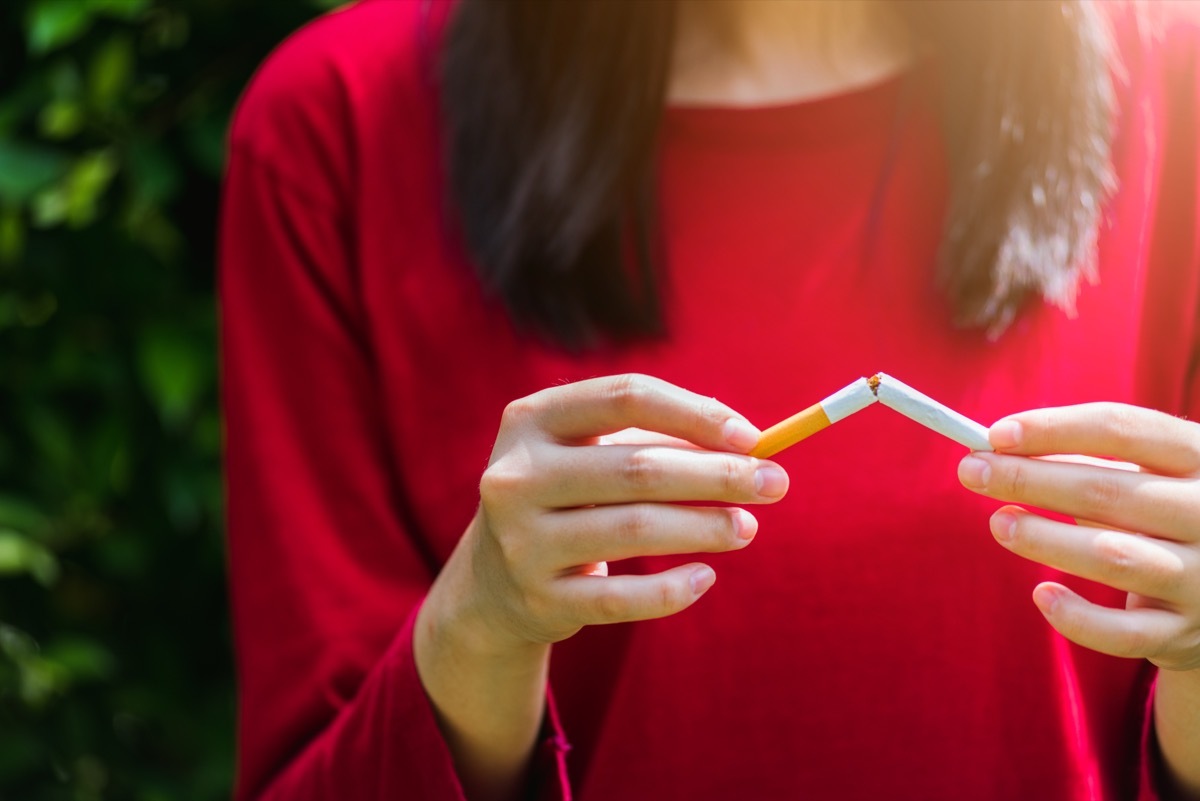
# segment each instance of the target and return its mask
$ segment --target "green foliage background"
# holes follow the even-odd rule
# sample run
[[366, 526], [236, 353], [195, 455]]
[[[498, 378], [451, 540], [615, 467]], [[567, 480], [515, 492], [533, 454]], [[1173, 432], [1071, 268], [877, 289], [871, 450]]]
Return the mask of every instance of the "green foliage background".
[[216, 372], [213, 242], [226, 126], [232, 106], [256, 64], [290, 31], [331, 3], [311, 0], [6, 0], [0, 6], [0, 799], [203, 799], [228, 797], [233, 768], [233, 685], [225, 593]]

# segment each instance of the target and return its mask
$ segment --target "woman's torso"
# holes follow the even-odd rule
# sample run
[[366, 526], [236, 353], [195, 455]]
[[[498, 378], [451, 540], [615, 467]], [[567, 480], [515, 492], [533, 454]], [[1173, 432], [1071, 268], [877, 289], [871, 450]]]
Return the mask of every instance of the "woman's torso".
[[[507, 401], [564, 381], [627, 371], [647, 372], [724, 401], [764, 428], [862, 375], [885, 370], [984, 424], [1021, 409], [1098, 400], [1129, 402], [1185, 413], [1196, 291], [1192, 241], [1195, 175], [1163, 168], [1167, 151], [1187, 152], [1187, 143], [1162, 137], [1166, 104], [1153, 87], [1156, 67], [1132, 67], [1115, 154], [1122, 186], [1100, 238], [1099, 283], [1082, 287], [1075, 315], [1034, 303], [998, 340], [954, 327], [948, 303], [935, 287], [936, 255], [946, 197], [945, 155], [928, 98], [899, 79], [838, 98], [766, 109], [670, 109], [664, 125], [659, 176], [668, 338], [641, 346], [574, 357], [521, 336], [477, 284], [446, 220], [431, 64], [415, 43], [420, 3], [367, 3], [341, 13], [349, 44], [327, 57], [338, 72], [344, 111], [334, 163], [352, 211], [345, 239], [354, 256], [366, 334], [388, 418], [386, 446], [401, 482], [399, 504], [433, 560], [445, 560], [476, 507], [478, 481]], [[717, 587], [692, 609], [663, 621], [588, 630], [554, 649], [552, 685], [574, 750], [570, 760], [578, 798], [1107, 798], [1130, 792], [1145, 700], [1145, 666], [1080, 650], [1054, 634], [1028, 598], [1033, 585], [1054, 573], [997, 548], [986, 528], [994, 504], [960, 489], [955, 470], [962, 448], [877, 406], [778, 456], [791, 475], [791, 494], [776, 506], [754, 510], [761, 524], [757, 541], [744, 552], [704, 557], [718, 571]], [[1067, 577], [1065, 582], [1101, 604], [1122, 605], [1115, 591]], [[612, 569], [649, 572], [686, 559], [641, 559]], [[386, 56], [389, 36], [411, 43]]]

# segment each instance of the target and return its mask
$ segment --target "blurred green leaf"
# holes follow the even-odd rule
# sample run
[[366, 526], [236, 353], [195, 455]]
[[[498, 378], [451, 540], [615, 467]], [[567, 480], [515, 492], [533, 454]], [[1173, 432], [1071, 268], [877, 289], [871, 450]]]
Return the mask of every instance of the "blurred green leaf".
[[68, 100], [58, 100], [50, 103], [43, 108], [38, 119], [38, 127], [43, 136], [55, 140], [61, 140], [68, 139], [76, 135], [82, 129], [85, 118], [82, 107], [78, 103]]
[[45, 79], [51, 94], [55, 99], [66, 100], [73, 100], [78, 98], [82, 90], [83, 84], [83, 78], [76, 62], [71, 58], [58, 57], [48, 68]]
[[25, 534], [36, 536], [46, 529], [48, 522], [47, 516], [26, 500], [12, 495], [0, 495], [0, 527], [15, 529]]
[[43, 650], [43, 658], [60, 666], [72, 683], [102, 680], [111, 677], [116, 668], [116, 660], [111, 651], [99, 643], [89, 638], [76, 636], [64, 636], [51, 641]]
[[32, 5], [26, 17], [27, 44], [31, 53], [41, 54], [63, 46], [77, 39], [86, 32], [92, 21], [94, 11], [91, 3], [84, 0], [37, 0]]
[[105, 15], [130, 21], [138, 18], [152, 5], [151, 0], [87, 0], [94, 11]]
[[19, 693], [24, 702], [35, 709], [45, 706], [53, 697], [61, 693], [67, 686], [68, 678], [62, 668], [56, 664], [35, 656], [19, 664]]
[[48, 228], [59, 225], [66, 220], [69, 202], [66, 187], [62, 185], [54, 185], [36, 194], [33, 199], [32, 208], [32, 222], [34, 226], [41, 228]]
[[[15, 206], [0, 207], [0, 266], [10, 265], [19, 260], [24, 250], [25, 240], [25, 223], [19, 208]], [[0, 328], [4, 324], [0, 322]]]
[[194, 341], [177, 330], [155, 327], [148, 330], [141, 339], [138, 364], [141, 377], [165, 426], [175, 429], [193, 411], [209, 378], [204, 350]]
[[115, 103], [128, 88], [134, 70], [134, 55], [132, 43], [128, 35], [115, 35], [106, 40], [92, 60], [88, 74], [89, 94], [92, 103], [98, 108], [107, 109]]
[[51, 585], [57, 580], [59, 573], [58, 561], [51, 552], [39, 544], [28, 539], [10, 529], [0, 529], [0, 575], [28, 574], [44, 585]]
[[77, 228], [90, 224], [98, 212], [98, 203], [117, 171], [118, 165], [115, 155], [110, 150], [101, 150], [86, 154], [78, 159], [72, 167], [66, 179], [66, 220], [72, 226]]
[[65, 174], [70, 162], [65, 155], [49, 148], [10, 141], [0, 140], [0, 201], [11, 203], [22, 203]]

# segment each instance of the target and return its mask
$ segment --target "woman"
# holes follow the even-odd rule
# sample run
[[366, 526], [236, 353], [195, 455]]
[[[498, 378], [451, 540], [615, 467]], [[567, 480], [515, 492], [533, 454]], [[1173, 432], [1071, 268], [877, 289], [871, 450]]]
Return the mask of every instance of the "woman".
[[[1199, 412], [1196, 54], [1192, 24], [1077, 3], [934, 4], [725, 2], [623, 3], [364, 2], [311, 24], [275, 54], [249, 90], [234, 124], [223, 227], [222, 301], [232, 590], [241, 689], [239, 798], [513, 798], [535, 793], [576, 798], [1200, 798], [1200, 429], [1173, 416]], [[991, 427], [996, 454], [974, 455], [876, 407], [769, 461], [746, 456], [764, 426], [876, 370], [886, 370]], [[1108, 457], [1140, 468], [1034, 460], [1055, 453]]]

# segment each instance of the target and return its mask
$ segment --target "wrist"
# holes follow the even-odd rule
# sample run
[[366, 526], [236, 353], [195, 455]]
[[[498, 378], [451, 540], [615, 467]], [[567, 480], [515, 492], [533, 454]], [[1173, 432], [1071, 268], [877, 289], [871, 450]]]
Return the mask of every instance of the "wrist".
[[417, 669], [468, 799], [514, 798], [521, 785], [542, 724], [548, 678], [549, 646], [512, 637], [490, 620], [499, 616], [490, 610], [486, 584], [473, 574], [469, 532], [438, 576], [417, 614], [412, 644]]
[[472, 661], [505, 662], [524, 662], [542, 657], [549, 653], [549, 644], [521, 637], [506, 623], [501, 609], [486, 591], [488, 577], [481, 574], [474, 556], [479, 535], [477, 518], [464, 535], [432, 586], [418, 614], [417, 629], [426, 638], [440, 647]]

